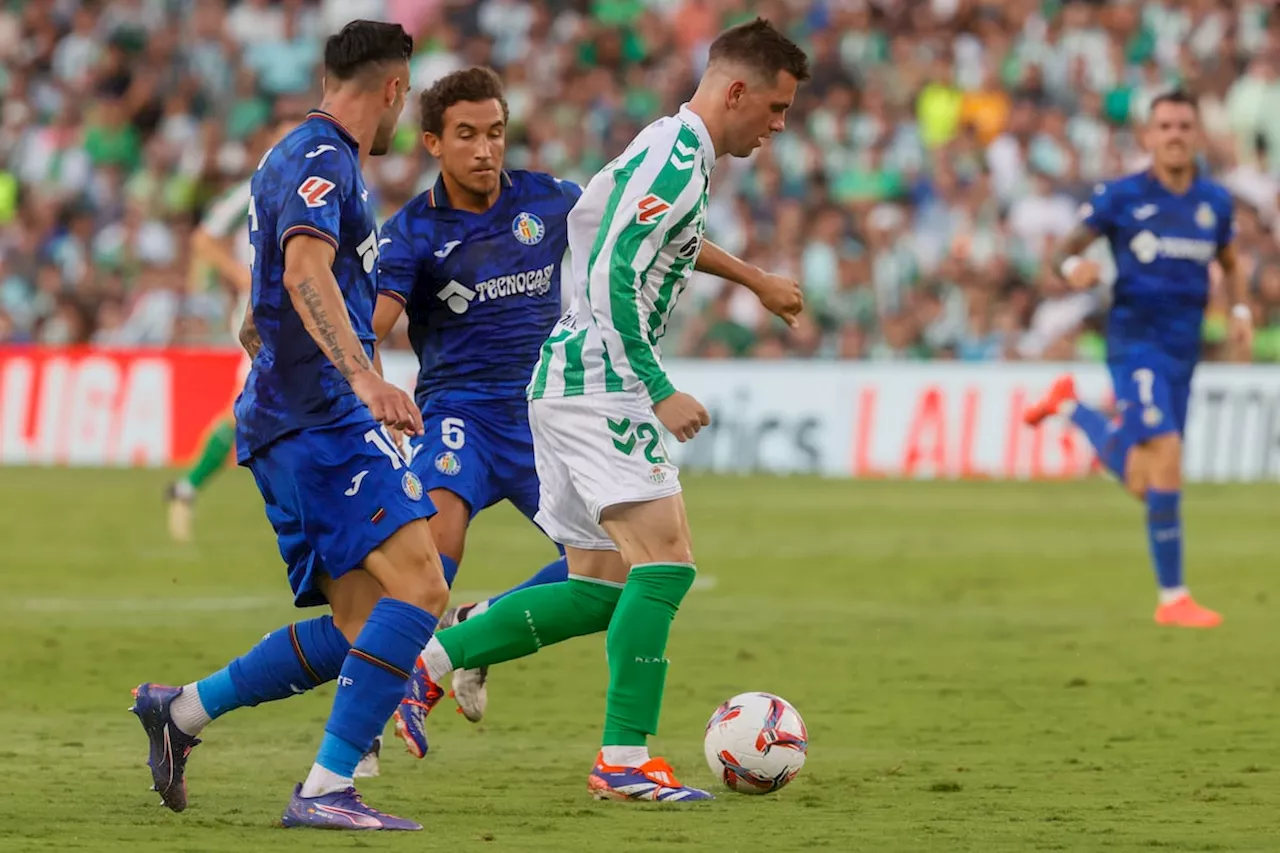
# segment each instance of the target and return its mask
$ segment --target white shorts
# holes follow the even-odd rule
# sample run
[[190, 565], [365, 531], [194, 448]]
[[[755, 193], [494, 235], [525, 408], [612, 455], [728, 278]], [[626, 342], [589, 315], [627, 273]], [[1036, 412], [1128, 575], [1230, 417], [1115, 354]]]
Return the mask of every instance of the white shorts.
[[677, 467], [669, 460], [660, 423], [647, 403], [631, 394], [611, 393], [585, 396], [531, 400], [529, 412], [540, 491], [539, 509], [534, 519], [552, 540], [563, 545], [590, 550], [618, 550], [599, 522], [603, 510], [614, 505], [651, 501], [682, 492]]

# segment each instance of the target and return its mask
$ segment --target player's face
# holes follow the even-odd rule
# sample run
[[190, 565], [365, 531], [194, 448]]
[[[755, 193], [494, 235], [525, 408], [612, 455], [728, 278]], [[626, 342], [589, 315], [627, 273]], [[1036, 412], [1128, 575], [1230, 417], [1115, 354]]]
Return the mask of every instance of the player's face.
[[478, 196], [489, 196], [497, 190], [505, 154], [505, 119], [500, 102], [496, 98], [483, 101], [462, 101], [447, 107], [443, 117], [443, 134], [439, 137], [429, 133], [423, 136], [429, 150], [441, 162], [441, 167], [457, 185]]
[[1194, 160], [1199, 132], [1198, 116], [1195, 109], [1189, 104], [1167, 103], [1157, 105], [1151, 116], [1147, 130], [1147, 141], [1155, 161], [1158, 165], [1175, 169], [1188, 167]]
[[370, 146], [369, 155], [376, 156], [386, 154], [390, 147], [398, 121], [405, 105], [410, 86], [408, 62], [400, 64], [395, 73], [385, 81], [382, 92], [384, 108]]
[[746, 157], [773, 135], [784, 130], [786, 113], [794, 100], [798, 84], [796, 78], [787, 72], [779, 70], [771, 84], [754, 77], [732, 83], [728, 93], [729, 122], [728, 126], [729, 154], [739, 157]]

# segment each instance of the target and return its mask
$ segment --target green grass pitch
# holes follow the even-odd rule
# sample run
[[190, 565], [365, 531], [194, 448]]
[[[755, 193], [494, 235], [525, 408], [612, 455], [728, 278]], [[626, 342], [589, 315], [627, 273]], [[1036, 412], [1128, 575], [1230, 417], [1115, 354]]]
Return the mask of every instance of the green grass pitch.
[[[231, 714], [209, 728], [189, 767], [191, 806], [180, 816], [164, 810], [150, 791], [142, 730], [127, 708], [131, 686], [145, 679], [180, 684], [205, 674], [296, 616], [257, 493], [244, 471], [226, 472], [200, 500], [196, 544], [178, 547], [166, 539], [160, 495], [165, 471], [0, 470], [0, 769], [0, 851], [307, 851], [360, 849], [470, 851], [984, 851], [1275, 851], [1280, 787], [1280, 671], [1274, 603], [1279, 488], [1201, 485], [1184, 499], [1189, 578], [1201, 601], [1225, 613], [1224, 627], [1203, 633], [1156, 628], [1140, 508], [1110, 483], [1036, 484], [868, 483], [805, 479], [687, 478], [687, 492], [701, 577], [674, 626], [665, 712], [655, 746], [690, 784], [712, 784], [702, 757], [701, 728], [718, 702], [743, 689], [773, 690], [796, 704], [812, 738], [808, 765], [790, 788], [764, 798], [730, 794], [698, 808], [593, 803], [584, 782], [598, 743], [606, 670], [602, 638], [583, 638], [493, 670], [489, 717], [475, 727], [445, 706], [433, 718], [431, 755], [415, 763], [390, 739], [379, 778], [362, 786], [373, 804], [423, 821], [429, 832], [402, 836], [286, 832], [275, 827], [292, 785], [309, 767], [331, 700], [331, 690]], [[553, 551], [517, 513], [502, 506], [477, 520], [459, 582], [459, 596], [503, 588], [545, 562]]]

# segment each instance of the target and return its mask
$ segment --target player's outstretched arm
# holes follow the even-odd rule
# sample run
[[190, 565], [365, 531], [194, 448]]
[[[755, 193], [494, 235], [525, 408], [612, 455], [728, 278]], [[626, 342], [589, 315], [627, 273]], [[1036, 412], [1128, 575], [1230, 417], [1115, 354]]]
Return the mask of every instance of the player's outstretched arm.
[[764, 307], [794, 328], [798, 325], [797, 315], [803, 310], [803, 296], [799, 283], [791, 279], [767, 272], [742, 260], [710, 241], [704, 241], [694, 265], [696, 270], [740, 284], [755, 293]]
[[382, 423], [417, 434], [422, 434], [421, 413], [406, 393], [383, 380], [375, 370], [352, 326], [340, 288], [332, 272], [335, 250], [327, 240], [300, 234], [290, 238], [285, 248], [284, 286], [307, 331], [318, 347], [350, 383], [357, 396], [368, 406], [374, 418]]

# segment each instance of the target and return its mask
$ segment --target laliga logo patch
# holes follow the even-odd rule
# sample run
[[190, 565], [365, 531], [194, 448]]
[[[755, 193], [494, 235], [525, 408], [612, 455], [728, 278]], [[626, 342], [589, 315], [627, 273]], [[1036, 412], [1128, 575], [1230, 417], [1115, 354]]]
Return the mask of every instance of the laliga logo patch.
[[1142, 416], [1145, 425], [1152, 428], [1156, 427], [1163, 421], [1163, 416], [1160, 410], [1152, 405], [1144, 408]]
[[543, 238], [546, 230], [544, 224], [540, 218], [534, 214], [527, 212], [520, 212], [512, 222], [512, 234], [518, 241], [527, 246], [537, 245]]
[[439, 454], [434, 461], [434, 465], [437, 471], [447, 476], [454, 476], [461, 472], [461, 463], [456, 454], [451, 451], [446, 451]]
[[419, 478], [411, 471], [406, 471], [402, 479], [402, 488], [406, 496], [413, 501], [420, 501], [424, 495], [423, 487]]
[[1198, 207], [1195, 214], [1195, 223], [1201, 228], [1207, 230], [1213, 229], [1216, 225], [1216, 216], [1213, 211], [1211, 206], [1206, 202], [1202, 202]]

